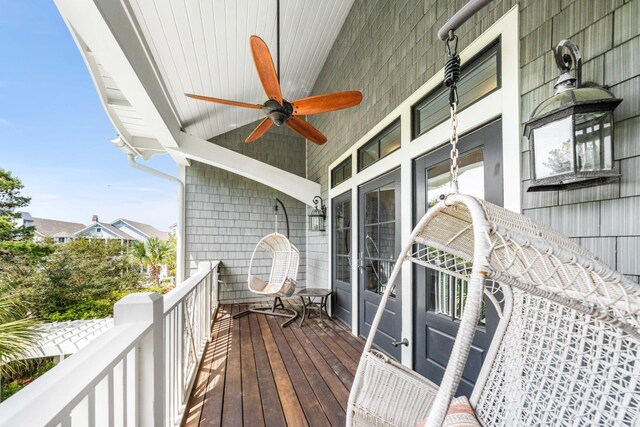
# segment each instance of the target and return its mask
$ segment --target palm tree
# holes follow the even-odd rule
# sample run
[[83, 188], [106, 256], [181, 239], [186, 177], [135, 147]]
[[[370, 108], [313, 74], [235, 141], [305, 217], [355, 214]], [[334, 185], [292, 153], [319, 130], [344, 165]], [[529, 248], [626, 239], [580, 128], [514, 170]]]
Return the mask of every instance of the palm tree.
[[23, 356], [28, 348], [34, 345], [37, 340], [38, 332], [34, 327], [37, 323], [32, 319], [24, 318], [24, 308], [16, 302], [15, 297], [6, 293], [0, 296], [0, 376], [9, 376], [15, 373], [14, 364], [3, 364], [3, 361], [19, 359]]
[[174, 256], [174, 251], [169, 243], [156, 237], [151, 237], [145, 242], [134, 242], [131, 248], [131, 255], [134, 262], [149, 268], [149, 275], [154, 285], [160, 285], [160, 274], [162, 266], [169, 263]]

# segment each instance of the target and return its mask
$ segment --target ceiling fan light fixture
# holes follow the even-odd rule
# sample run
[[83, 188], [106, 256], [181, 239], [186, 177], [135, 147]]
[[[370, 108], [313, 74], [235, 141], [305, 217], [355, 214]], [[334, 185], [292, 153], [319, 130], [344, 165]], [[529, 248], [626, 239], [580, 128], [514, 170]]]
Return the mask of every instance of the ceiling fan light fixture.
[[276, 126], [281, 126], [287, 121], [289, 117], [284, 113], [279, 111], [274, 111], [269, 114], [270, 119], [273, 121]]

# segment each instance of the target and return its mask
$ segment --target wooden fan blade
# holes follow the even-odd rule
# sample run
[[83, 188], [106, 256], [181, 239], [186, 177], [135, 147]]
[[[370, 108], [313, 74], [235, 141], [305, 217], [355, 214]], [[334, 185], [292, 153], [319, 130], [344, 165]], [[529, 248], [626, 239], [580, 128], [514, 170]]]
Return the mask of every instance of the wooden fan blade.
[[278, 81], [278, 77], [273, 62], [272, 57], [266, 44], [261, 38], [253, 34], [250, 38], [251, 51], [256, 69], [264, 89], [267, 95], [270, 99], [275, 100], [282, 105], [283, 103], [280, 85]]
[[267, 117], [258, 125], [250, 135], [246, 138], [245, 143], [253, 142], [259, 138], [271, 127], [273, 123], [271, 119]]
[[262, 109], [262, 105], [254, 104], [243, 103], [241, 102], [222, 99], [204, 96], [186, 93], [185, 94], [186, 96], [195, 99], [216, 103], [241, 107], [255, 109]]
[[362, 93], [358, 91], [344, 91], [342, 92], [338, 92], [320, 95], [299, 99], [292, 102], [293, 110], [293, 115], [301, 115], [314, 114], [338, 110], [352, 107], [358, 105], [362, 100]]
[[327, 139], [323, 134], [310, 124], [297, 116], [293, 116], [285, 123], [293, 130], [302, 136], [316, 144], [321, 145], [325, 143]]

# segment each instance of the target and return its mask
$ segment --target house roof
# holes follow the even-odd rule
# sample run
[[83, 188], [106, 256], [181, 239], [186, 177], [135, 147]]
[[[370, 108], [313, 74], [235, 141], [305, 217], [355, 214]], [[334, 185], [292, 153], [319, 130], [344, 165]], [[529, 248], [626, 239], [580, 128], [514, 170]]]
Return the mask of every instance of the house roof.
[[121, 239], [128, 240], [138, 240], [137, 238], [113, 226], [114, 225], [99, 222], [95, 222], [85, 227], [75, 233], [75, 236], [79, 236], [84, 234], [92, 228], [97, 227], [101, 227], [117, 237]]
[[36, 228], [37, 233], [46, 237], [72, 237], [77, 232], [85, 228], [85, 225], [78, 223], [39, 218], [33, 217], [34, 224]]
[[121, 218], [111, 223], [114, 224], [119, 221], [121, 221], [125, 223], [144, 234], [148, 237], [156, 237], [163, 240], [167, 240], [170, 233], [159, 230], [151, 225], [127, 219]]

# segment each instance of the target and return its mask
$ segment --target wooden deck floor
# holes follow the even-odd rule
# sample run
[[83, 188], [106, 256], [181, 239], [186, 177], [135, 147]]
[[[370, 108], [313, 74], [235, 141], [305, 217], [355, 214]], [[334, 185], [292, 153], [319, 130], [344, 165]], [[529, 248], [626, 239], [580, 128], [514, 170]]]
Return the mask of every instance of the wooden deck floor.
[[354, 336], [343, 326], [334, 321], [320, 322], [316, 313], [299, 328], [297, 322], [286, 328], [280, 328], [281, 318], [252, 314], [234, 320], [230, 316], [246, 307], [235, 305], [220, 306], [213, 330], [212, 340], [207, 347], [186, 411], [184, 425], [189, 427], [198, 426], [344, 426], [348, 397], [364, 342]]

